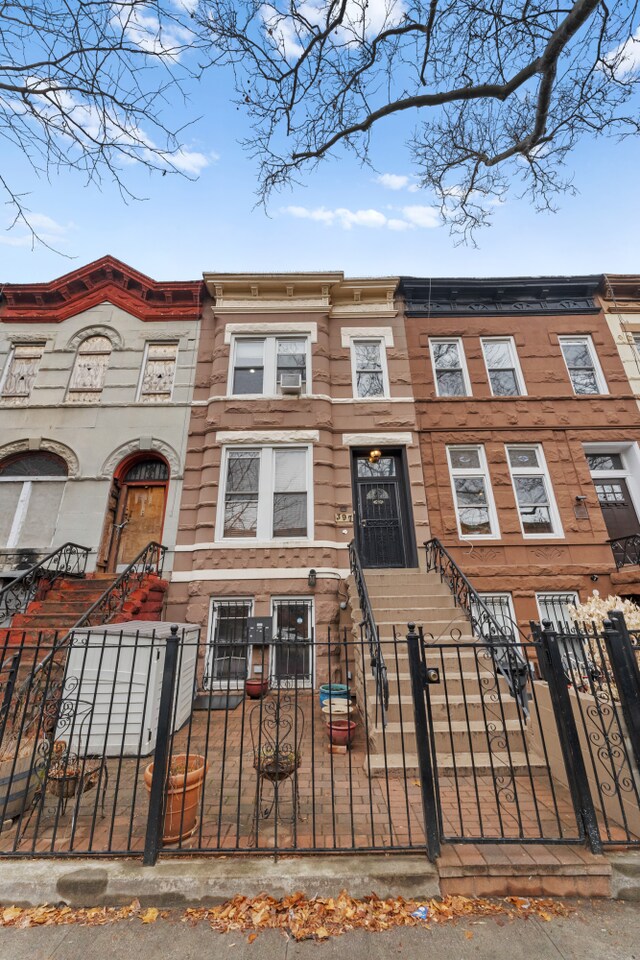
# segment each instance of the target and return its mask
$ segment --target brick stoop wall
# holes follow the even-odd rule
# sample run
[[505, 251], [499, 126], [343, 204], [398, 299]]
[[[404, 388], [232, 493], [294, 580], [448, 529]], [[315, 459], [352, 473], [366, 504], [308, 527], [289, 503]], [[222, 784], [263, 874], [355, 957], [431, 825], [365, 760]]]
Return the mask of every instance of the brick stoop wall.
[[612, 895], [611, 881], [612, 869], [610, 860], [605, 855], [594, 855], [580, 845], [510, 844], [445, 844], [437, 864], [442, 895], [456, 895], [490, 897], [514, 896], [607, 898]]
[[[19, 644], [24, 636], [26, 642], [36, 642], [39, 634], [63, 634], [74, 626], [115, 580], [114, 574], [94, 574], [81, 579], [59, 579], [46, 594], [31, 602], [23, 614], [15, 614], [10, 629], [0, 630], [0, 644]], [[127, 599], [120, 613], [109, 621], [117, 623], [134, 620], [157, 621], [161, 619], [165, 596], [169, 582], [154, 574], [147, 574]]]

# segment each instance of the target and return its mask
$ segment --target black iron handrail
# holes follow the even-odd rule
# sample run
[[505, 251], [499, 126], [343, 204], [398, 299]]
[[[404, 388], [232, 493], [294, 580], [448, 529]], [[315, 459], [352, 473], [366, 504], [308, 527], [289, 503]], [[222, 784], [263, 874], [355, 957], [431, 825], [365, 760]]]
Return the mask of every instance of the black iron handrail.
[[607, 541], [611, 548], [616, 566], [618, 570], [623, 566], [640, 564], [640, 534], [633, 534], [619, 538], [612, 538]]
[[0, 624], [6, 624], [16, 614], [24, 612], [31, 601], [35, 599], [41, 582], [46, 579], [50, 584], [61, 576], [83, 576], [86, 571], [87, 561], [91, 548], [67, 542], [24, 571], [0, 590]]
[[128, 598], [141, 583], [145, 575], [153, 572], [161, 576], [167, 548], [156, 542], [150, 542], [136, 557], [62, 638], [57, 642], [52, 650], [33, 670], [29, 682], [43, 669], [62, 648], [66, 646], [76, 630], [90, 626], [108, 624], [116, 614], [121, 612]]
[[507, 681], [511, 692], [525, 712], [527, 711], [527, 699], [526, 688], [530, 674], [527, 661], [518, 647], [515, 635], [516, 631], [523, 642], [529, 642], [515, 622], [512, 633], [499, 623], [447, 550], [436, 537], [424, 543], [426, 555], [426, 572], [437, 571], [450, 588], [454, 601], [463, 611], [470, 623], [473, 635], [492, 649], [497, 668]]
[[363, 570], [355, 543], [351, 540], [349, 547], [350, 568], [352, 573], [358, 594], [360, 608], [363, 618], [360, 624], [360, 629], [368, 645], [370, 654], [370, 664], [375, 681], [376, 697], [376, 724], [379, 719], [384, 727], [387, 723], [387, 713], [389, 705], [389, 690], [388, 673], [381, 647], [379, 633], [372, 610]]

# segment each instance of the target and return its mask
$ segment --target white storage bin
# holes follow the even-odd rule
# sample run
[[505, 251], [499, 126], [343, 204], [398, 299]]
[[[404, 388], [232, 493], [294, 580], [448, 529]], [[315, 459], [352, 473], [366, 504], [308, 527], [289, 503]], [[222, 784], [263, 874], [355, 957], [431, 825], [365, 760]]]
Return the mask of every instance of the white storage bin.
[[[152, 621], [133, 621], [75, 631], [68, 655], [55, 739], [66, 741], [69, 749], [80, 756], [147, 756], [155, 750], [166, 643], [172, 624]], [[190, 624], [178, 624], [179, 650], [174, 696], [173, 731], [178, 730], [190, 716], [194, 698], [199, 629]]]

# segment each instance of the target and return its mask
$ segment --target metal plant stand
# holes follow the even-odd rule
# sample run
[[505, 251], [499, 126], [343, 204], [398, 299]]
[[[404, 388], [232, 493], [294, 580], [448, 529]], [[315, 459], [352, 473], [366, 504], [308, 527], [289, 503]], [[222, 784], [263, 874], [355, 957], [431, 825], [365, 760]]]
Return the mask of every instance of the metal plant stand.
[[[298, 779], [298, 771], [301, 761], [301, 746], [304, 729], [304, 714], [302, 708], [296, 704], [294, 695], [277, 691], [276, 696], [260, 702], [252, 711], [250, 721], [256, 783], [253, 822], [252, 843], [257, 846], [260, 820], [266, 820], [274, 813], [276, 822], [294, 823], [299, 819], [300, 803]], [[292, 812], [288, 817], [282, 815], [282, 789], [288, 784], [290, 789]]]

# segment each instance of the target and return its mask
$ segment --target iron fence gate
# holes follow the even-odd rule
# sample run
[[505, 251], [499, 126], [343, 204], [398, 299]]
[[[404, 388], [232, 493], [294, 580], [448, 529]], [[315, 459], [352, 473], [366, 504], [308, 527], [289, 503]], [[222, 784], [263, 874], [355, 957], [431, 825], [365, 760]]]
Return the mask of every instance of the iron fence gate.
[[423, 807], [430, 857], [437, 857], [441, 842], [472, 843], [588, 843], [595, 853], [608, 844], [640, 844], [640, 686], [637, 682], [637, 651], [627, 634], [622, 615], [613, 615], [602, 634], [584, 629], [561, 635], [532, 623], [533, 640], [510, 644], [462, 640], [453, 635], [447, 643], [433, 641], [411, 625], [407, 639], [412, 678]]

